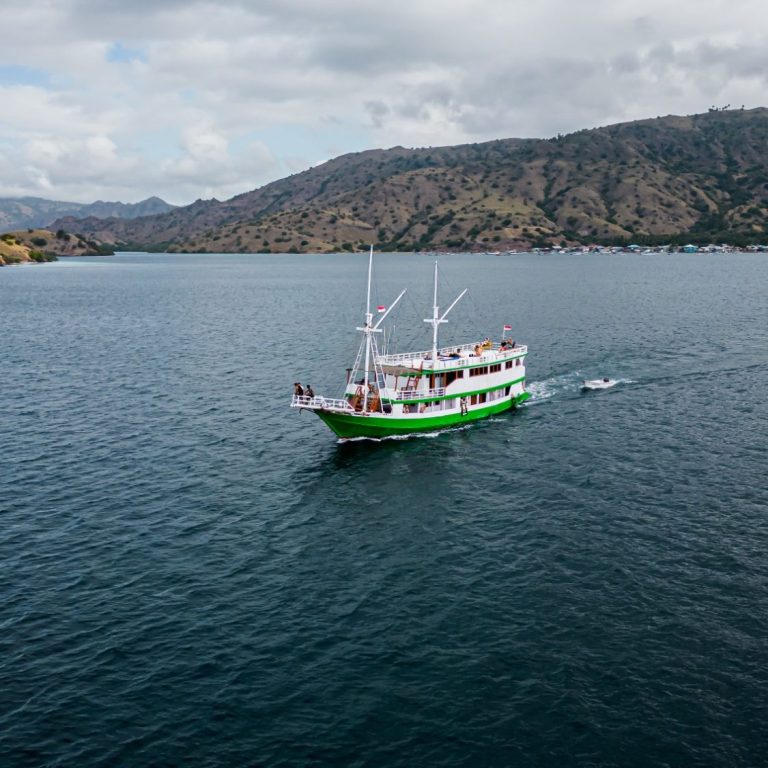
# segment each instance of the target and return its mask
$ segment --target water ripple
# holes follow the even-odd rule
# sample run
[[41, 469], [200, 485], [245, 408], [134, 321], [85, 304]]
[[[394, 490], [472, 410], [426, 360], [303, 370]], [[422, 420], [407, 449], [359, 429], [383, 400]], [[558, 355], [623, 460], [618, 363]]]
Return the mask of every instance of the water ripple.
[[[768, 412], [764, 371], [767, 335], [762, 291], [768, 268], [757, 256], [709, 257], [645, 260], [517, 256], [516, 332], [530, 344], [530, 402], [519, 411], [420, 439], [337, 442], [317, 419], [284, 408], [296, 378], [332, 394], [352, 348], [339, 320], [357, 322], [344, 308], [361, 281], [349, 257], [235, 257], [135, 255], [2, 273], [7, 312], [0, 496], [0, 748], [3, 766], [312, 765], [757, 765], [765, 763], [768, 671], [768, 493], [763, 478]], [[509, 273], [491, 258], [466, 271], [459, 257], [446, 257], [482, 299], [468, 320], [482, 330], [508, 318]], [[427, 260], [392, 256], [392, 275], [379, 275], [384, 292], [430, 274]], [[582, 395], [581, 381], [606, 374], [622, 383], [608, 391]], [[281, 367], [287, 349], [296, 371]]]

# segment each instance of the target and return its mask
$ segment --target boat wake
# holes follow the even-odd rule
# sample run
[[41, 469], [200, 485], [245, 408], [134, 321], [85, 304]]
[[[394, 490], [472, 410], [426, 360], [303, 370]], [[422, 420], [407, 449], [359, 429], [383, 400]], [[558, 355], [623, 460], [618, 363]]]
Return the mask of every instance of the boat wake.
[[522, 405], [531, 406], [545, 402], [559, 395], [562, 395], [577, 390], [581, 385], [583, 380], [578, 371], [563, 374], [539, 381], [527, 382], [526, 389], [532, 396]]
[[[574, 396], [581, 391], [586, 378], [583, 372], [577, 370], [539, 381], [530, 382], [525, 386], [531, 396], [522, 406], [526, 407], [539, 404], [561, 396]], [[633, 384], [638, 382], [627, 378], [611, 379], [612, 386], [623, 384]]]
[[372, 442], [376, 443], [392, 441], [399, 441], [408, 440], [416, 438], [435, 438], [442, 433], [438, 431], [437, 432], [419, 433], [386, 436], [380, 438], [363, 436], [348, 438], [338, 438], [337, 443], [341, 445], [362, 442]]
[[477, 421], [463, 425], [450, 427], [443, 429], [430, 432], [418, 432], [396, 435], [385, 436], [380, 438], [363, 436], [350, 438], [338, 438], [337, 444], [342, 445], [361, 442], [370, 442], [377, 443], [393, 441], [402, 441], [420, 438], [429, 439], [435, 438], [448, 433], [463, 431], [476, 425]]

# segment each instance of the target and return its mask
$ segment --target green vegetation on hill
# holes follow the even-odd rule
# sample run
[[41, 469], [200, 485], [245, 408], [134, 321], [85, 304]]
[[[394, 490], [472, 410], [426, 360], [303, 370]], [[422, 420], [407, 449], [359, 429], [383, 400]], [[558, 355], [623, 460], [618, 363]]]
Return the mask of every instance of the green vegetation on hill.
[[765, 241], [768, 210], [768, 109], [720, 111], [686, 117], [672, 116], [626, 123], [543, 140], [508, 139], [472, 145], [410, 150], [401, 147], [350, 154], [224, 202], [203, 201], [160, 215], [125, 221], [91, 219], [66, 221], [69, 226], [107, 242], [156, 250], [220, 252], [354, 250], [371, 241], [381, 248], [404, 250], [443, 248], [477, 250], [598, 243], [729, 242], [744, 244]]
[[28, 229], [23, 231], [8, 232], [0, 235], [0, 266], [33, 262], [57, 261], [58, 256], [79, 256], [109, 254], [113, 251], [91, 238], [86, 238], [82, 235], [70, 234], [61, 229], [55, 232], [43, 229]]

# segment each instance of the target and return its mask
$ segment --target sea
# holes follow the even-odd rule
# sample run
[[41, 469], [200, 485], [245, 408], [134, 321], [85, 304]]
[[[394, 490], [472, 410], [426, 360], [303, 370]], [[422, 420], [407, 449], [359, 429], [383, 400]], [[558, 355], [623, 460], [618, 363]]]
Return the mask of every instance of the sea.
[[[768, 766], [768, 254], [532, 254], [439, 256], [439, 305], [445, 308], [465, 286], [470, 290], [441, 325], [441, 344], [499, 338], [506, 323], [517, 343], [527, 344], [528, 402], [519, 409], [464, 428], [406, 438], [340, 442], [312, 413], [289, 408], [294, 382], [309, 383], [317, 394], [339, 396], [360, 342], [368, 255], [185, 255], [127, 253], [0, 269], [0, 765], [4, 768], [291, 766]], [[434, 256], [384, 253], [376, 255], [372, 302], [388, 307], [402, 288], [408, 289], [380, 343], [391, 351], [430, 348]], [[583, 379], [617, 379], [609, 390], [582, 393]]]

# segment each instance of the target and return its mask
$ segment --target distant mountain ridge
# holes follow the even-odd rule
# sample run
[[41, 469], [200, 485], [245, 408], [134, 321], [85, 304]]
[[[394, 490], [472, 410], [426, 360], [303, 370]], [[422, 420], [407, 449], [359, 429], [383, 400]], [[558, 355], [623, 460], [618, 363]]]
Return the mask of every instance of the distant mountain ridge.
[[66, 216], [107, 218], [112, 217], [127, 219], [165, 213], [176, 207], [154, 196], [134, 204], [98, 201], [88, 204], [50, 200], [34, 197], [0, 198], [0, 231], [28, 228], [44, 227], [60, 217]]
[[477, 250], [601, 242], [662, 242], [680, 238], [734, 242], [768, 240], [768, 108], [748, 110], [713, 110], [702, 115], [660, 117], [582, 131], [549, 139], [508, 139], [452, 147], [375, 150], [345, 155], [226, 201], [199, 201], [163, 214], [133, 219], [61, 219], [53, 224], [112, 244], [156, 250], [223, 252], [355, 250], [368, 242], [392, 250], [434, 249]]

